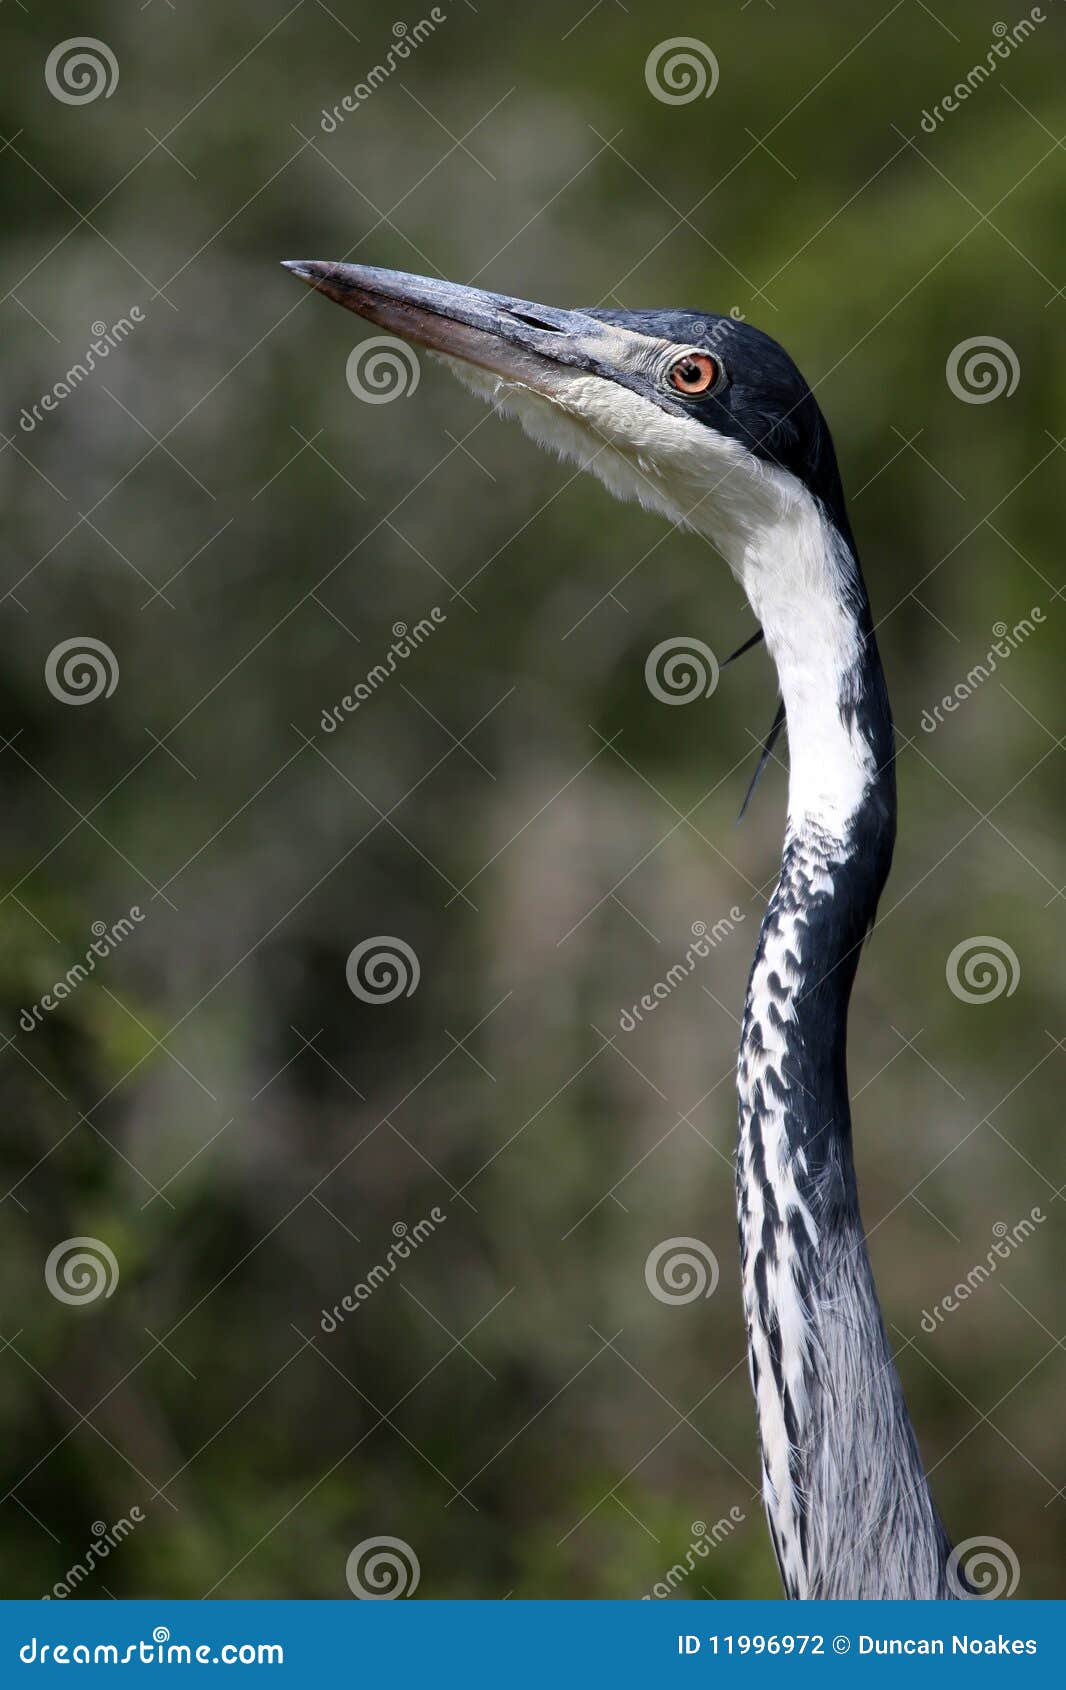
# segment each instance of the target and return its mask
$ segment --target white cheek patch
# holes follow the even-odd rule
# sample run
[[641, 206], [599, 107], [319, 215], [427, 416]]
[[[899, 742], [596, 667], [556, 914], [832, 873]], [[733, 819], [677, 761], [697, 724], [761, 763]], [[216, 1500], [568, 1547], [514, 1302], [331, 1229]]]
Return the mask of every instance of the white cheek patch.
[[650, 399], [608, 379], [559, 366], [555, 371], [531, 359], [529, 382], [497, 376], [447, 355], [438, 355], [460, 380], [503, 413], [517, 418], [526, 432], [540, 445], [597, 476], [618, 499], [636, 501], [679, 525], [702, 530], [718, 543], [727, 532], [736, 544], [753, 523], [773, 520], [782, 507], [782, 487], [761, 474], [759, 465], [743, 447], [693, 418], [668, 413]]

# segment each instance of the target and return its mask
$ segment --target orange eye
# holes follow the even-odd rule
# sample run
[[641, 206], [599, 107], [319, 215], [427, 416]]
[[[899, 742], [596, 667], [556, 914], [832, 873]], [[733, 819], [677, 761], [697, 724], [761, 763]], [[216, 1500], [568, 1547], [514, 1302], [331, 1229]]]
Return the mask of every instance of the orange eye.
[[670, 368], [668, 374], [669, 383], [677, 391], [688, 396], [696, 396], [706, 393], [715, 385], [720, 373], [719, 366], [714, 358], [702, 352], [690, 352], [678, 358]]

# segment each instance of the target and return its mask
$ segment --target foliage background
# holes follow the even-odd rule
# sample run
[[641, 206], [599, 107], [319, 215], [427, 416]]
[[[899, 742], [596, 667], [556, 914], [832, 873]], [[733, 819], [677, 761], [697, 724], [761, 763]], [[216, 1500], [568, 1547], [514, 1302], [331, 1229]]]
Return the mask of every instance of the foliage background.
[[[360, 1539], [390, 1533], [414, 1548], [424, 1596], [640, 1596], [685, 1552], [696, 1522], [745, 1515], [681, 1592], [755, 1597], [778, 1589], [763, 1527], [738, 1295], [731, 1182], [735, 1017], [779, 846], [786, 777], [774, 767], [742, 828], [734, 820], [774, 693], [763, 655], [727, 671], [712, 698], [678, 711], [649, 697], [643, 658], [660, 638], [694, 633], [724, 656], [753, 626], [738, 590], [709, 548], [572, 476], [426, 362], [417, 395], [374, 409], [348, 391], [344, 361], [366, 331], [278, 269], [283, 256], [354, 257], [558, 302], [736, 307], [787, 342], [833, 424], [901, 731], [902, 831], [882, 921], [859, 974], [850, 1045], [861, 1186], [885, 1313], [938, 1499], [954, 1534], [1007, 1539], [1029, 1596], [1063, 1596], [1062, 816], [1063, 36], [1061, 9], [931, 136], [919, 122], [993, 42], [1000, 3], [846, 3], [453, 5], [433, 37], [333, 135], [318, 121], [388, 50], [394, 15], [337, 0], [157, 4], [5, 7], [2, 195], [5, 393], [3, 485], [3, 1132], [0, 1586], [6, 1596], [41, 1594], [135, 1503], [147, 1517], [80, 1595], [347, 1596], [345, 1558]], [[42, 1267], [55, 1242], [77, 1234], [106, 1240], [122, 1267], [113, 1297], [75, 1309], [48, 1294]], [[121, 664], [114, 696], [74, 710], [49, 695], [43, 666], [56, 642], [83, 633], [107, 641]], [[657, 41], [684, 34], [709, 43], [722, 72], [714, 97], [675, 108], [650, 97], [643, 64]], [[138, 304], [147, 318], [103, 370], [28, 435], [17, 418], [87, 347], [91, 324]], [[402, 935], [422, 964], [415, 995], [371, 1008], [345, 987], [347, 953], [374, 933]], [[706, 1241], [722, 1266], [713, 1298], [665, 1308], [643, 1283], [648, 1250], [677, 1234]], [[51, 46], [79, 33], [105, 39], [122, 69], [112, 97], [68, 107], [43, 84]], [[946, 989], [947, 953], [980, 933], [1008, 942], [1021, 963], [1014, 995], [968, 1006]], [[944, 380], [951, 348], [977, 334], [1007, 340], [1022, 370], [1013, 396], [967, 405]], [[448, 619], [385, 689], [330, 738], [319, 718], [434, 603]], [[148, 919], [46, 1025], [27, 1035], [18, 1016], [134, 903]], [[746, 918], [689, 985], [628, 1036], [618, 1016], [735, 903]], [[316, 1323], [434, 1204], [448, 1222], [331, 1337]], [[928, 1334], [921, 1316], [1035, 1203], [1046, 1223], [959, 1311]], [[1035, 604], [1047, 620], [992, 678], [931, 736], [921, 717]]]

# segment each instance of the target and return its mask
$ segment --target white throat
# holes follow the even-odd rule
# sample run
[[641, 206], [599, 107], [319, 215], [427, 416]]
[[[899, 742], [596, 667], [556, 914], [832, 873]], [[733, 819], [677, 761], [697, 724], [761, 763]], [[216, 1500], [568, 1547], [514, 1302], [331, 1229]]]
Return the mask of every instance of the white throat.
[[787, 715], [790, 766], [788, 814], [791, 827], [796, 831], [812, 825], [841, 840], [875, 773], [875, 759], [868, 743], [843, 708], [855, 702], [863, 639], [856, 617], [845, 598], [847, 558], [843, 543], [805, 489], [784, 514], [767, 527], [751, 531], [738, 557], [729, 559], [762, 626], [768, 650], [774, 662]]
[[718, 434], [696, 420], [667, 412], [629, 389], [599, 377], [561, 369], [556, 380], [538, 375], [538, 387], [497, 376], [446, 355], [443, 360], [467, 386], [517, 420], [536, 441], [595, 474], [617, 498], [632, 499], [711, 539], [740, 582], [762, 626], [787, 710], [790, 761], [789, 822], [795, 831], [813, 826], [840, 840], [874, 773], [873, 756], [861, 735], [841, 717], [861, 654], [861, 633], [845, 602], [842, 542], [800, 480], [759, 460], [739, 442]]

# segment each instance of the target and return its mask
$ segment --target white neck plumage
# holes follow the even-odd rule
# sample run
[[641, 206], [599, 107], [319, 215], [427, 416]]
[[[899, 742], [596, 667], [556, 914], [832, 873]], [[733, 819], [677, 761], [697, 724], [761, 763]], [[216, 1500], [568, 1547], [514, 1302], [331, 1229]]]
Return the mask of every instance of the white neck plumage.
[[752, 472], [744, 478], [749, 495], [734, 524], [723, 528], [718, 509], [706, 525], [742, 586], [764, 633], [767, 649], [775, 665], [787, 716], [790, 755], [789, 820], [794, 829], [810, 823], [842, 839], [877, 767], [876, 752], [841, 709], [856, 704], [867, 643], [861, 617], [864, 601], [853, 593], [858, 569], [847, 538], [837, 529], [824, 509], [789, 476], [765, 468], [758, 476], [752, 498]]
[[929, 1494], [873, 1287], [856, 1194], [845, 1061], [847, 1007], [858, 956], [889, 866], [895, 822], [891, 723], [863, 585], [847, 533], [805, 493], [726, 552], [762, 625], [787, 712], [790, 764], [788, 823], [780, 878], [764, 922], [749, 984], [738, 1069], [740, 1116], [737, 1175], [744, 1295], [752, 1379], [758, 1414], [767, 1513], [787, 1593], [795, 1598], [951, 1596], [946, 1539]]

